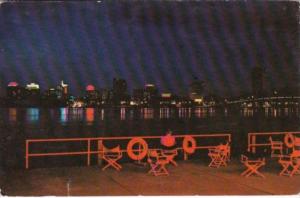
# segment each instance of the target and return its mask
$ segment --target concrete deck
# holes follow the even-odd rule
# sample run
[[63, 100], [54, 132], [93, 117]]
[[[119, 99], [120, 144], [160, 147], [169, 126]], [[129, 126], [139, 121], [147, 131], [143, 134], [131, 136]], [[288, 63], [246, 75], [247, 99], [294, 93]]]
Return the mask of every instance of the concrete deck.
[[294, 195], [300, 193], [300, 174], [293, 177], [277, 176], [281, 169], [279, 165], [261, 168], [261, 172], [265, 175], [265, 179], [256, 176], [245, 178], [239, 175], [245, 168], [238, 162], [230, 162], [229, 166], [216, 169], [207, 167], [207, 162], [197, 161], [180, 161], [178, 167], [168, 166], [170, 176], [161, 176], [157, 177], [147, 174], [149, 166], [139, 166], [132, 163], [123, 164], [123, 170], [118, 172], [113, 169], [109, 169], [102, 171], [98, 166], [83, 167], [45, 168], [38, 169], [20, 170], [9, 173], [2, 190], [9, 196], [40, 196], [44, 195], [67, 196], [68, 192], [67, 184], [70, 180], [69, 196], [94, 196], [121, 195], [125, 196], [130, 195]]

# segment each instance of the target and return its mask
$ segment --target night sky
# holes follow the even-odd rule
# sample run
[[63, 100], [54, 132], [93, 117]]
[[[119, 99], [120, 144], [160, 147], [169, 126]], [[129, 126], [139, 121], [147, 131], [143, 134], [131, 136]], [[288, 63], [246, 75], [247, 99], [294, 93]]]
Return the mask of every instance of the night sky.
[[180, 94], [186, 94], [188, 86], [195, 76], [206, 82], [206, 92], [221, 95], [238, 95], [242, 93], [251, 91], [251, 68], [255, 66], [264, 66], [266, 70], [265, 88], [269, 89], [299, 85], [299, 3], [295, 2], [196, 2], [154, 1], [150, 2], [134, 1], [103, 1], [101, 2], [56, 2], [4, 3], [0, 5], [0, 92], [2, 96], [9, 81], [16, 81], [24, 85], [30, 82], [38, 82], [43, 89], [56, 85], [62, 80], [69, 84], [72, 94], [81, 94], [87, 84], [93, 84], [98, 88], [111, 87], [113, 77], [119, 77], [127, 80], [129, 89], [140, 88], [146, 83], [155, 83], [161, 91], [170, 91]]

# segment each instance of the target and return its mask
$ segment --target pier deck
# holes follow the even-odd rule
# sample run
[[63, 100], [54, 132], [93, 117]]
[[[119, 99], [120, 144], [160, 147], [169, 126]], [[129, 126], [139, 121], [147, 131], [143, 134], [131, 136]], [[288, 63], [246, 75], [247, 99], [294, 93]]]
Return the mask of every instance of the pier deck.
[[[217, 169], [207, 167], [207, 162], [194, 160], [192, 161], [179, 161], [179, 166], [175, 167], [171, 165], [167, 167], [171, 175], [157, 177], [147, 174], [149, 166], [141, 166], [131, 163], [123, 164], [123, 170], [118, 172], [113, 169], [109, 169], [102, 171], [98, 166], [84, 167], [41, 168], [37, 169], [11, 171], [4, 182], [5, 184], [2, 190], [6, 194], [12, 196], [39, 196], [46, 195], [67, 196], [68, 194], [72, 196], [81, 196], [134, 195], [294, 195], [300, 193], [300, 174], [293, 177], [277, 176], [282, 167], [276, 164], [271, 167], [265, 167], [260, 170], [265, 175], [265, 179], [256, 176], [245, 178], [239, 175], [245, 169], [239, 161], [230, 162], [228, 166]], [[69, 190], [68, 189], [68, 180], [69, 182]]]

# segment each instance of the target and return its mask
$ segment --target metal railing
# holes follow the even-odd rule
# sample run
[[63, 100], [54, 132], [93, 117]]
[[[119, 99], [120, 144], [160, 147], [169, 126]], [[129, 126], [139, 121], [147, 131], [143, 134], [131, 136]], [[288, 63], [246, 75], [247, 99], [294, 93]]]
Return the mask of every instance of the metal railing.
[[[26, 139], [25, 160], [25, 166], [27, 170], [29, 167], [29, 161], [31, 157], [35, 157], [58, 156], [86, 155], [87, 159], [87, 166], [91, 165], [91, 154], [98, 154], [98, 158], [103, 151], [99, 150], [92, 150], [91, 148], [92, 142], [98, 142], [98, 148], [99, 146], [99, 141], [126, 140], [130, 140], [134, 138], [151, 139], [159, 139], [163, 136], [132, 136], [130, 137], [102, 137], [80, 138], [69, 138], [47, 139]], [[86, 142], [86, 150], [82, 151], [75, 151], [53, 152], [33, 152], [30, 149], [30, 145], [34, 143], [48, 143], [50, 142], [61, 142], [59, 143], [74, 142], [78, 143], [81, 142]], [[183, 138], [187, 136], [191, 136], [196, 139], [214, 138], [220, 138], [224, 141], [231, 142], [231, 136], [230, 132], [225, 134], [195, 134], [177, 135], [173, 135], [176, 139]], [[206, 149], [213, 148], [218, 145], [202, 145], [194, 147], [197, 149]], [[127, 149], [121, 149], [121, 152], [127, 153]], [[183, 148], [182, 146], [177, 148], [178, 150], [182, 150]], [[185, 159], [187, 159], [187, 156], [185, 152]], [[141, 151], [139, 150], [133, 150], [136, 151]]]
[[[248, 152], [256, 153], [256, 148], [259, 147], [267, 147], [271, 146], [271, 143], [268, 138], [271, 137], [279, 137], [283, 140], [285, 135], [290, 134], [294, 134], [292, 135], [299, 134], [300, 134], [300, 132], [250, 132], [252, 133], [248, 133], [248, 149], [247, 147]], [[263, 140], [267, 140], [268, 141], [264, 141], [260, 140], [260, 143], [257, 143], [257, 138], [259, 137], [264, 137]]]

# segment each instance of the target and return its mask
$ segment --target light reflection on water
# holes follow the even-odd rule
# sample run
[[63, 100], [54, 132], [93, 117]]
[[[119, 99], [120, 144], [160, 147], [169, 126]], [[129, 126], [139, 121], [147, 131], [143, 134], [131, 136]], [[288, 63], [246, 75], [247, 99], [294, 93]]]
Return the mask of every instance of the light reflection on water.
[[125, 120], [126, 116], [126, 108], [121, 108], [120, 111], [120, 118], [121, 120]]
[[8, 112], [9, 120], [10, 122], [14, 122], [17, 121], [17, 108], [11, 108], [7, 109], [10, 110]]
[[153, 119], [154, 117], [154, 109], [152, 108], [141, 108], [140, 113], [141, 116], [140, 117], [141, 119], [145, 119], [145, 120], [149, 119]]
[[67, 122], [68, 122], [68, 108], [60, 108], [60, 122], [63, 124]]
[[[51, 120], [64, 124], [71, 122], [84, 122], [89, 125], [90, 125], [98, 121], [102, 121], [106, 119], [118, 119], [122, 121], [131, 120], [136, 120], [140, 119], [144, 120], [159, 119], [192, 119], [212, 118], [220, 116], [226, 117], [235, 116], [237, 115], [226, 108], [218, 112], [216, 108], [210, 107], [206, 108], [202, 107], [190, 108], [170, 108], [166, 107], [160, 108], [150, 108], [130, 109], [125, 107], [117, 110], [107, 109], [102, 108], [98, 109], [92, 108], [70, 108], [48, 109], [43, 109], [43, 111], [39, 108], [25, 108], [25, 121], [28, 123], [37, 123], [42, 119], [46, 119], [50, 116]], [[248, 117], [253, 117], [261, 113], [265, 117], [277, 118], [280, 117], [292, 117], [299, 118], [299, 109], [284, 107], [286, 108], [266, 108], [259, 110], [247, 107], [241, 109], [239, 116], [247, 118]], [[10, 123], [19, 121], [22, 111], [17, 108], [8, 108], [7, 115], [8, 120]]]
[[94, 110], [95, 112], [94, 108], [86, 108], [86, 121], [88, 125], [91, 125], [94, 121]]
[[191, 118], [191, 111], [192, 113], [191, 108], [179, 108], [178, 110], [178, 114], [179, 118]]
[[38, 108], [30, 108], [26, 109], [27, 111], [27, 116], [26, 114], [27, 122], [28, 120], [31, 124], [31, 122], [35, 122], [39, 121], [39, 113], [40, 109]]

